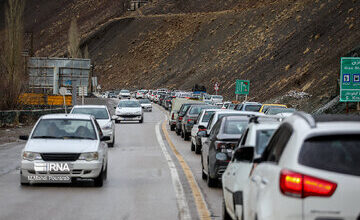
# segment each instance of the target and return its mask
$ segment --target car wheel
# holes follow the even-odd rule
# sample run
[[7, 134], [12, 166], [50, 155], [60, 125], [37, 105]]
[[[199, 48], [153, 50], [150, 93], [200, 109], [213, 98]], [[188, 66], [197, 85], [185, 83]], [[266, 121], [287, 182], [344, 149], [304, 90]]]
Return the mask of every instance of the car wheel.
[[30, 183], [26, 177], [21, 174], [20, 175], [20, 182], [21, 186], [26, 186], [30, 185]]
[[181, 132], [181, 138], [184, 138], [184, 133], [181, 129], [180, 134]]
[[197, 144], [195, 144], [195, 152], [196, 154], [200, 154], [201, 152], [201, 147]]
[[103, 186], [104, 178], [104, 170], [101, 170], [100, 174], [99, 175], [99, 176], [94, 179], [94, 186], [97, 187], [101, 187]]
[[208, 169], [207, 182], [208, 187], [212, 187], [211, 188], [216, 186], [217, 180], [218, 179], [211, 178], [210, 173], [210, 168], [208, 165]]
[[205, 180], [207, 179], [207, 176], [204, 171], [203, 161], [203, 157], [201, 155], [201, 159], [202, 171], [202, 179]]
[[195, 150], [195, 146], [191, 140], [191, 151], [194, 151]]
[[228, 213], [226, 209], [225, 201], [223, 198], [222, 207], [222, 219], [225, 220], [231, 220], [232, 219]]
[[174, 125], [171, 125], [170, 128], [171, 131], [174, 131], [175, 129]]
[[139, 123], [143, 123], [143, 116], [140, 121], [139, 122]]
[[110, 148], [114, 147], [115, 141], [115, 134], [113, 137], [113, 141], [110, 143], [108, 143], [108, 147], [112, 147]]
[[185, 132], [184, 133], [184, 140], [187, 141], [189, 140], [189, 133]]
[[120, 120], [115, 120], [115, 123], [118, 124], [120, 123]]
[[107, 180], [107, 176], [108, 166], [108, 162], [106, 165], [106, 168], [104, 172], [104, 180]]
[[179, 129], [175, 128], [176, 134], [179, 136], [181, 134]]

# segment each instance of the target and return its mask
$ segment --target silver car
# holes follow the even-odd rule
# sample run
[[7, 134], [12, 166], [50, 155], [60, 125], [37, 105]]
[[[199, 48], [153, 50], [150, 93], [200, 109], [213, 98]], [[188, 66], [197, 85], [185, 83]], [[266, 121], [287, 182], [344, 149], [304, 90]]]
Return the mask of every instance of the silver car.
[[115, 124], [111, 117], [108, 109], [107, 106], [103, 105], [75, 105], [72, 109], [70, 113], [71, 114], [89, 114], [94, 116], [100, 126], [104, 136], [109, 136], [111, 140], [107, 141], [108, 145], [108, 147], [113, 147], [115, 143]]
[[104, 141], [110, 140], [108, 136], [103, 136], [101, 129], [94, 117], [90, 115], [76, 114], [54, 114], [42, 116], [38, 121], [31, 132], [30, 136], [20, 136], [20, 139], [28, 141], [21, 153], [22, 157], [20, 171], [20, 179], [21, 185], [27, 185], [31, 183], [69, 183], [77, 179], [94, 179], [94, 186], [101, 187], [107, 176], [108, 146]]

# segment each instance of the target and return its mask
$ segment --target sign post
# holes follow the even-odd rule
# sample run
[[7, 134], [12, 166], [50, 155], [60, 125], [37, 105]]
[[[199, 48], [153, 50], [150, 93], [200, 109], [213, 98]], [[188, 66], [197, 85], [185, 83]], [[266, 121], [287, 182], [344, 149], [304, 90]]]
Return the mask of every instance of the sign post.
[[65, 87], [61, 87], [59, 91], [59, 93], [63, 96], [63, 100], [64, 104], [65, 114], [67, 114], [66, 104], [65, 95], [67, 93], [67, 89]]
[[356, 57], [342, 57], [341, 60], [340, 81], [340, 102], [346, 102], [348, 106], [348, 102], [360, 102], [360, 58]]
[[214, 85], [214, 89], [216, 93], [217, 96], [219, 88], [219, 84], [217, 81]]
[[245, 95], [245, 101], [247, 101], [247, 97], [249, 93], [250, 89], [250, 81], [248, 80], [236, 80], [236, 86], [235, 93], [237, 98], [239, 94], [240, 95]]

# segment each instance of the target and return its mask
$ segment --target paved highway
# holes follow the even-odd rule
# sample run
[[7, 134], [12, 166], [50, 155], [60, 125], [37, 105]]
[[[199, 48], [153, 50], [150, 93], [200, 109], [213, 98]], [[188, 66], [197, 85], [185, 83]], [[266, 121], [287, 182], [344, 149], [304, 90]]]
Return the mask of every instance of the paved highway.
[[[200, 156], [190, 151], [190, 142], [186, 142], [169, 130], [168, 126], [163, 126], [167, 113], [154, 105], [153, 112], [145, 113], [145, 119], [143, 124], [133, 123], [126, 123], [116, 124], [116, 140], [115, 147], [109, 149], [109, 159], [108, 178], [102, 188], [93, 187], [92, 182], [81, 181], [68, 185], [36, 185], [21, 187], [19, 181], [19, 171], [20, 153], [23, 143], [9, 144], [5, 146], [0, 146], [0, 152], [1, 158], [7, 158], [0, 161], [0, 219], [151, 219], [220, 219], [222, 194], [220, 187], [210, 189], [201, 178]], [[87, 104], [107, 104], [111, 111], [118, 101], [115, 99], [102, 100], [98, 99], [89, 99]]]

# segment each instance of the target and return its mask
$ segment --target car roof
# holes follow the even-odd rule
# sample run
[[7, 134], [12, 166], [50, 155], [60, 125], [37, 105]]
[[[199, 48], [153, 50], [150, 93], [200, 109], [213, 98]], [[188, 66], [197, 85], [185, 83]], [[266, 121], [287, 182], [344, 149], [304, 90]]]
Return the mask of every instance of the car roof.
[[91, 115], [85, 114], [49, 114], [41, 117], [41, 119], [75, 119], [92, 120], [90, 119], [95, 118]]
[[138, 100], [136, 99], [122, 99], [118, 101], [120, 102], [129, 101], [133, 101], [138, 102]]
[[72, 109], [77, 108], [107, 108], [107, 106], [105, 105], [76, 105], [72, 107], [74, 108]]

